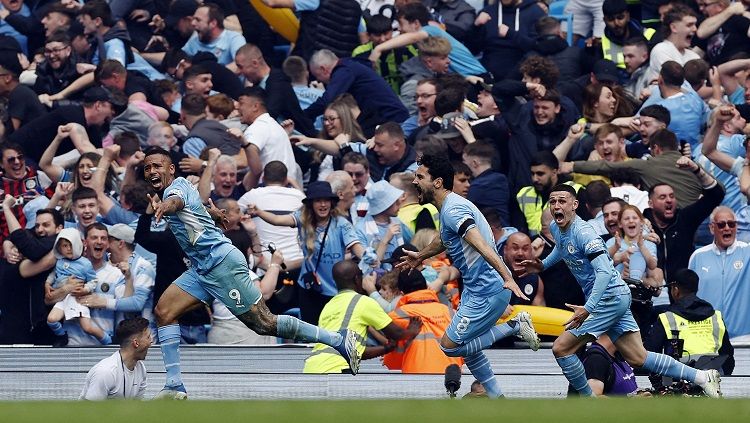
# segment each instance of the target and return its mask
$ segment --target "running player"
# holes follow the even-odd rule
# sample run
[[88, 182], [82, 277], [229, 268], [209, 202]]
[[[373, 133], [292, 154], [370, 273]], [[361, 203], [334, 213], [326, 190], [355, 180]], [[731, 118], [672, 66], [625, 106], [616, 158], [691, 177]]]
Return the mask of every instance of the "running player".
[[230, 241], [215, 224], [215, 220], [222, 222], [226, 220], [223, 212], [211, 204], [210, 209], [204, 206], [196, 189], [185, 178], [174, 178], [175, 168], [168, 152], [157, 147], [146, 150], [144, 161], [144, 176], [158, 194], [149, 197], [150, 205], [157, 223], [164, 217], [190, 262], [188, 270], [166, 289], [160, 298], [155, 310], [158, 326], [158, 337], [167, 374], [166, 385], [157, 397], [163, 398], [186, 399], [186, 391], [181, 378], [179, 353], [180, 329], [177, 319], [187, 311], [214, 298], [224, 303], [233, 314], [248, 327], [261, 335], [278, 336], [310, 343], [323, 343], [332, 347], [346, 359], [353, 373], [357, 373], [360, 358], [356, 348], [356, 338], [354, 332], [344, 330], [339, 333], [326, 331], [290, 316], [275, 316], [269, 311], [262, 298], [260, 290], [251, 282], [246, 258]]
[[575, 353], [585, 344], [605, 333], [609, 336], [625, 359], [633, 367], [637, 367], [678, 380], [682, 379], [698, 384], [709, 397], [720, 397], [720, 376], [717, 370], [702, 371], [689, 367], [666, 355], [645, 351], [638, 328], [630, 310], [631, 296], [630, 291], [615, 268], [602, 239], [587, 222], [576, 215], [578, 204], [575, 190], [567, 185], [561, 184], [553, 187], [548, 203], [554, 220], [550, 228], [555, 240], [555, 248], [543, 262], [538, 259], [521, 262], [526, 267], [526, 274], [538, 273], [563, 259], [580, 284], [587, 299], [584, 306], [565, 304], [575, 312], [566, 324], [566, 330], [553, 343], [553, 353], [564, 374], [574, 388], [582, 395], [594, 396], [588, 384], [583, 365]]
[[495, 325], [507, 309], [512, 294], [524, 299], [528, 299], [513, 280], [511, 273], [496, 252], [490, 226], [474, 204], [451, 191], [454, 177], [453, 167], [446, 156], [424, 155], [420, 160], [414, 181], [421, 204], [431, 203], [440, 210], [440, 235], [429, 245], [419, 252], [405, 251], [406, 255], [396, 267], [403, 269], [415, 269], [426, 259], [447, 250], [453, 261], [453, 265], [460, 270], [464, 284], [464, 289], [459, 307], [440, 342], [441, 348], [447, 356], [463, 357], [472, 374], [482, 383], [489, 397], [500, 397], [502, 392], [483, 350], [502, 338], [512, 335], [519, 335], [536, 351], [539, 347], [539, 341], [528, 313], [522, 312], [506, 323]]

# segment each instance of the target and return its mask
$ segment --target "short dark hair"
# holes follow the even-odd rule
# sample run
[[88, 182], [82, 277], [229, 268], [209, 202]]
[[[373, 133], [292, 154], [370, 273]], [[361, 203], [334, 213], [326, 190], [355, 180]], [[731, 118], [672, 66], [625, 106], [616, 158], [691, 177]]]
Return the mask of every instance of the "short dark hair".
[[156, 146], [152, 146], [147, 148], [144, 152], [144, 159], [147, 157], [154, 155], [161, 155], [166, 157], [169, 161], [169, 163], [173, 163], [170, 155], [168, 151], [161, 147]]
[[52, 217], [55, 226], [63, 226], [65, 222], [62, 213], [56, 209], [52, 208], [41, 209], [36, 211], [36, 216], [38, 217], [44, 214], [50, 214]]
[[86, 15], [93, 19], [100, 18], [104, 26], [110, 27], [114, 26], [115, 23], [112, 17], [111, 9], [108, 3], [102, 0], [94, 0], [86, 3], [82, 6], [79, 12], [79, 16]]
[[622, 199], [617, 197], [610, 197], [603, 202], [602, 207], [603, 208], [608, 205], [612, 203], [617, 203], [621, 206], [619, 207], [621, 208], [627, 205], [628, 203]]
[[521, 63], [518, 70], [523, 74], [528, 75], [533, 78], [539, 78], [542, 85], [548, 89], [554, 88], [557, 84], [560, 74], [558, 66], [551, 59], [541, 56], [530, 56]]
[[640, 179], [638, 175], [632, 170], [628, 168], [618, 168], [609, 173], [609, 177], [614, 185], [621, 185], [625, 183], [630, 184], [636, 186], [640, 185]]
[[646, 41], [643, 37], [644, 36], [635, 36], [627, 39], [623, 45], [624, 46], [635, 46], [644, 50], [647, 52], [649, 51], [648, 45]]
[[342, 168], [346, 163], [361, 164], [368, 172], [370, 168], [370, 164], [366, 156], [360, 153], [354, 152], [349, 152], [343, 156], [341, 160], [341, 164]]
[[102, 223], [98, 222], [94, 222], [86, 227], [84, 230], [84, 238], [87, 238], [90, 232], [94, 230], [102, 230], [108, 233], [108, 230], [106, 226]]
[[495, 147], [491, 144], [487, 142], [475, 142], [465, 146], [463, 152], [466, 156], [470, 156], [482, 158], [492, 162], [493, 158], [497, 155], [497, 151]]
[[560, 105], [561, 99], [561, 97], [558, 91], [554, 89], [548, 89], [542, 97], [537, 98], [537, 100], [544, 101], [548, 101], [552, 102], [556, 105]]
[[307, 63], [303, 57], [297, 56], [288, 56], [284, 61], [282, 65], [282, 69], [285, 74], [294, 82], [300, 82], [304, 81], [306, 72], [308, 72], [307, 67]]
[[405, 136], [403, 130], [399, 124], [394, 122], [389, 121], [379, 125], [375, 131], [375, 135], [387, 134], [390, 138], [399, 138], [403, 140], [405, 139]]
[[266, 91], [262, 88], [257, 86], [253, 86], [251, 87], [247, 87], [243, 88], [239, 94], [238, 98], [244, 96], [252, 98], [259, 102], [265, 109], [267, 105], [267, 95]]
[[125, 131], [115, 136], [113, 140], [114, 144], [119, 145], [121, 148], [119, 155], [120, 158], [126, 158], [131, 156], [142, 149], [140, 147], [140, 142], [138, 136], [133, 132], [129, 131]]
[[503, 227], [502, 219], [498, 211], [493, 207], [483, 207], [480, 211], [491, 228], [499, 228]]
[[670, 24], [680, 21], [687, 16], [691, 16], [696, 17], [696, 13], [687, 5], [675, 2], [672, 7], [665, 15], [663, 21], [663, 25], [665, 29], [665, 36], [671, 35]]
[[470, 177], [472, 177], [473, 176], [470, 168], [466, 164], [461, 161], [453, 161], [452, 164], [454, 172], [454, 176], [458, 174], [464, 174]]
[[150, 183], [142, 179], [137, 179], [135, 183], [123, 185], [120, 194], [123, 200], [130, 204], [130, 211], [136, 213], [143, 214], [147, 209], [149, 204], [149, 200], [146, 194], [153, 194], [153, 189]]
[[427, 168], [427, 171], [433, 180], [440, 178], [442, 178], [444, 188], [452, 191], [453, 185], [454, 171], [450, 161], [447, 155], [433, 155], [425, 154], [418, 160], [418, 164]]
[[[176, 68], [181, 61], [186, 61], [192, 63], [192, 60], [189, 55], [179, 48], [173, 48], [166, 51], [164, 57], [162, 61], [162, 67], [165, 71], [170, 68]], [[183, 76], [184, 79], [184, 73]]]
[[571, 186], [567, 184], [557, 184], [552, 188], [550, 192], [566, 192], [572, 195], [572, 197], [577, 198], [577, 193], [574, 187]]
[[530, 161], [530, 167], [543, 165], [551, 168], [552, 169], [559, 169], [559, 161], [555, 155], [551, 151], [543, 150], [544, 151], [539, 151], [533, 155]]
[[589, 207], [594, 208], [598, 208], [602, 207], [604, 203], [607, 199], [611, 197], [610, 187], [604, 182], [600, 180], [596, 180], [589, 183], [586, 187], [585, 193], [586, 201]]
[[98, 199], [98, 194], [94, 189], [87, 187], [82, 186], [77, 188], [73, 191], [71, 197], [71, 201], [74, 203], [79, 200], [88, 199]]
[[435, 111], [437, 116], [442, 116], [448, 113], [455, 112], [461, 108], [465, 98], [465, 92], [461, 90], [451, 87], [447, 87], [438, 92], [434, 102]]
[[95, 71], [95, 79], [98, 83], [103, 79], [107, 79], [117, 74], [122, 75], [126, 75], [127, 71], [125, 67], [120, 62], [116, 60], [109, 59], [100, 63], [97, 67]]
[[193, 116], [199, 116], [205, 114], [206, 106], [206, 100], [201, 94], [193, 93], [194, 94], [189, 94], [183, 97], [181, 104], [181, 109], [186, 115]]
[[185, 81], [196, 78], [200, 75], [207, 74], [211, 74], [209, 68], [204, 65], [200, 64], [194, 64], [184, 71], [182, 80]]
[[680, 64], [675, 61], [670, 60], [662, 64], [662, 66], [659, 74], [665, 84], [671, 86], [676, 87], [680, 87], [684, 83], [685, 79], [685, 73], [684, 69]]
[[651, 117], [663, 123], [668, 126], [671, 121], [671, 114], [669, 110], [665, 107], [657, 104], [653, 104], [645, 107], [639, 111], [639, 115]]
[[381, 35], [393, 30], [392, 29], [392, 19], [382, 14], [378, 14], [373, 16], [368, 20], [366, 22], [366, 29], [369, 35]]
[[288, 173], [288, 168], [282, 161], [275, 160], [266, 164], [263, 170], [263, 179], [265, 183], [281, 183], [285, 181], [287, 177]]
[[212, 3], [205, 3], [197, 7], [204, 7], [208, 8], [208, 21], [216, 20], [218, 29], [224, 29], [224, 25], [225, 15], [223, 11], [216, 4]]
[[659, 146], [662, 150], [673, 151], [677, 151], [679, 148], [679, 144], [676, 135], [671, 131], [667, 129], [661, 129], [654, 132], [649, 139], [650, 145], [655, 146]]
[[405, 294], [421, 290], [427, 289], [427, 284], [425, 279], [421, 272], [417, 271], [404, 271], [398, 273], [398, 288]]
[[666, 183], [658, 183], [651, 186], [648, 191], [648, 197], [650, 198], [654, 195], [656, 188], [663, 186], [665, 186], [669, 187], [673, 189], [673, 188], [670, 184]]
[[670, 284], [673, 283], [680, 289], [688, 293], [695, 293], [698, 291], [699, 283], [699, 277], [693, 270], [686, 268], [681, 268], [676, 271], [671, 279]]
[[54, 32], [47, 37], [45, 41], [45, 44], [53, 42], [59, 42], [64, 44], [69, 47], [71, 43], [71, 38], [69, 34], [64, 29], [59, 29]]
[[146, 319], [140, 316], [121, 321], [116, 328], [116, 338], [119, 340], [120, 346], [125, 346], [131, 341], [133, 337], [143, 333], [150, 326], [150, 322]]
[[24, 154], [24, 150], [22, 146], [20, 144], [9, 142], [4, 142], [0, 143], [0, 156], [2, 156], [3, 155], [5, 151], [10, 150], [16, 151], [18, 153]]
[[709, 63], [702, 59], [694, 59], [685, 63], [683, 67], [684, 73], [684, 77], [692, 87], [699, 86], [708, 79], [710, 66]]
[[405, 5], [398, 10], [397, 17], [405, 20], [409, 22], [417, 21], [423, 26], [427, 25], [429, 21], [430, 17], [430, 13], [428, 9], [425, 5], [420, 2], [416, 2], [412, 3], [409, 3]]
[[534, 25], [536, 33], [539, 35], [549, 35], [554, 33], [561, 25], [559, 20], [550, 16], [544, 16], [537, 20]]

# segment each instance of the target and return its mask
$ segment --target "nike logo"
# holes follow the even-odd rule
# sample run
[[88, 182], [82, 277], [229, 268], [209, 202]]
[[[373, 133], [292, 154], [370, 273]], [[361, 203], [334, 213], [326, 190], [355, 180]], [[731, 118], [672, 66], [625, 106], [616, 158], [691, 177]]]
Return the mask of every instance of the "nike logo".
[[702, 269], [703, 271], [708, 273], [710, 268], [710, 266], [708, 267], [702, 267]]

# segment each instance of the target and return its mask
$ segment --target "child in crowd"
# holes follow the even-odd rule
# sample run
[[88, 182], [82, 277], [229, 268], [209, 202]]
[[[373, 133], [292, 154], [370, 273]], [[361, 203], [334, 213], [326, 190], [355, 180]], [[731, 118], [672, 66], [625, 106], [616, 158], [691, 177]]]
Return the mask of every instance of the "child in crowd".
[[[46, 282], [46, 291], [51, 288], [58, 289], [66, 283], [70, 276], [84, 281], [84, 292], [91, 293], [96, 287], [96, 274], [90, 261], [82, 256], [83, 248], [80, 232], [74, 228], [66, 228], [59, 233], [54, 244], [53, 251], [57, 261], [54, 272], [50, 274]], [[104, 345], [112, 344], [111, 336], [92, 322], [89, 308], [79, 303], [72, 294], [68, 294], [63, 300], [55, 304], [48, 316], [47, 321], [50, 328], [58, 338], [55, 342], [55, 346], [62, 346], [67, 345], [67, 333], [63, 330], [62, 321], [67, 320], [77, 319], [84, 332], [95, 337]]]

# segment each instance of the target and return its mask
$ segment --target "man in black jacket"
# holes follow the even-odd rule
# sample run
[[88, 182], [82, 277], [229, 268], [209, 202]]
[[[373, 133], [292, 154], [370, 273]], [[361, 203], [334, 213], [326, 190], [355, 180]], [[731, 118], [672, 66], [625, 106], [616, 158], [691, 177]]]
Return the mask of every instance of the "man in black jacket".
[[721, 367], [722, 373], [730, 376], [735, 368], [734, 349], [730, 342], [730, 335], [727, 330], [720, 311], [715, 310], [710, 303], [696, 296], [699, 284], [699, 277], [695, 272], [689, 269], [683, 268], [676, 271], [672, 280], [668, 285], [673, 301], [667, 312], [659, 314], [657, 322], [653, 325], [648, 337], [645, 341], [646, 348], [651, 351], [660, 352], [670, 345], [669, 340], [676, 337], [684, 342], [682, 356], [698, 356], [704, 354], [718, 354], [720, 358], [726, 358]]
[[684, 208], [678, 208], [674, 190], [670, 185], [663, 183], [652, 186], [649, 190], [649, 208], [644, 211], [644, 217], [649, 220], [654, 231], [662, 240], [657, 246], [658, 267], [664, 270], [664, 280], [670, 280], [678, 269], [688, 267], [689, 258], [694, 250], [693, 238], [698, 227], [710, 214], [713, 209], [720, 204], [724, 196], [724, 189], [715, 179], [696, 164], [690, 160], [691, 170], [698, 176], [703, 188], [701, 197], [695, 202]]
[[[63, 229], [64, 219], [56, 209], [42, 209], [37, 212], [34, 230], [24, 230], [10, 209], [3, 211], [11, 235], [2, 243], [5, 259], [0, 262], [0, 303], [0, 344], [14, 344], [45, 343], [45, 335], [51, 336], [46, 324], [47, 310], [44, 303], [45, 290], [44, 288], [48, 270], [35, 275], [28, 274], [20, 270], [31, 263], [46, 259], [54, 266], [54, 258], [46, 257], [51, 251], [57, 235]], [[63, 287], [72, 291], [77, 288], [67, 284]]]
[[269, 114], [276, 119], [291, 119], [294, 123], [296, 129], [306, 136], [314, 137], [317, 133], [311, 121], [301, 109], [290, 80], [281, 69], [270, 67], [265, 60], [261, 50], [253, 44], [246, 44], [238, 50], [235, 56], [235, 62], [238, 70], [247, 80], [264, 89], [268, 95], [268, 101], [267, 106]]

